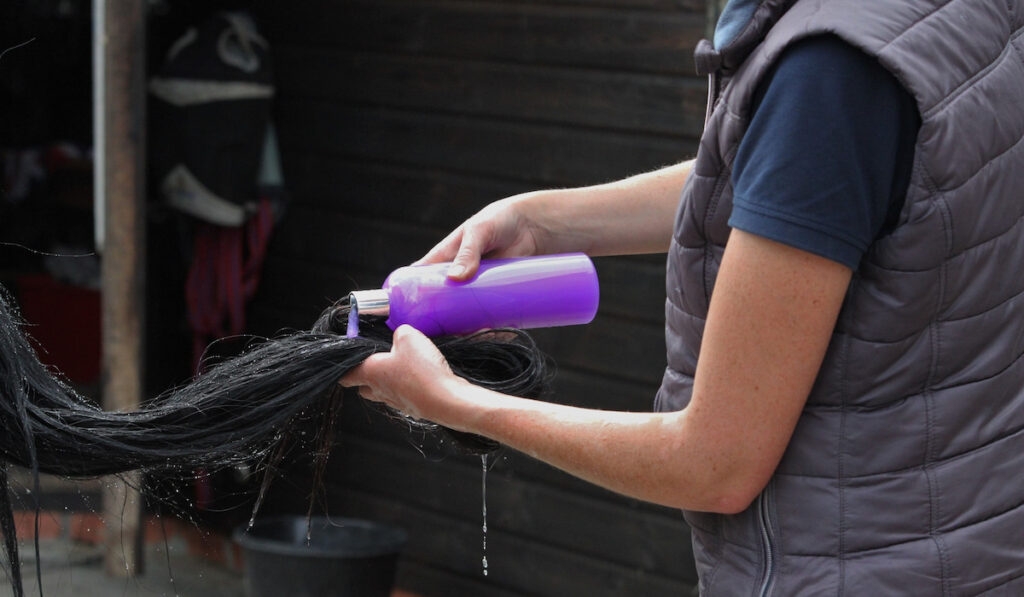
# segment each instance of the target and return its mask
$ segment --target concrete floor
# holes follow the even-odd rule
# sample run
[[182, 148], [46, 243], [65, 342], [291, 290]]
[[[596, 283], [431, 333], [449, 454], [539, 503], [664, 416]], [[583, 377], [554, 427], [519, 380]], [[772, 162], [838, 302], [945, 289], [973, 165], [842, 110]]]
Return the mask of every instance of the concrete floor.
[[[144, 574], [135, 578], [118, 578], [107, 574], [103, 568], [100, 538], [104, 525], [101, 517], [95, 513], [106, 485], [102, 479], [72, 481], [42, 474], [40, 481], [42, 511], [39, 521], [43, 597], [245, 597], [240, 556], [230, 540], [173, 518], [161, 520], [148, 516], [145, 522]], [[39, 596], [33, 540], [35, 518], [34, 501], [27, 496], [33, 480], [26, 471], [15, 469], [10, 474], [13, 502], [24, 509], [15, 512], [24, 587], [26, 596]], [[14, 594], [5, 566], [4, 572], [0, 572], [0, 597]]]
[[[97, 547], [66, 539], [48, 539], [40, 542], [42, 569], [43, 596], [51, 597], [244, 597], [243, 579], [241, 575], [209, 560], [189, 554], [186, 547], [175, 543], [151, 545], [146, 547], [144, 575], [129, 579], [112, 577], [103, 570], [101, 553]], [[33, 546], [31, 542], [21, 542], [25, 595], [38, 595]], [[0, 581], [0, 595], [13, 594], [9, 580], [4, 576]]]
[[[102, 564], [101, 537], [104, 526], [103, 519], [92, 510], [99, 505], [103, 485], [100, 480], [74, 482], [43, 476], [41, 480], [41, 501], [44, 509], [39, 518], [40, 549], [43, 597], [246, 597], [241, 549], [228, 537], [173, 518], [145, 517], [143, 535], [145, 544], [144, 573], [136, 578], [119, 578], [106, 574]], [[28, 597], [39, 595], [33, 542], [35, 519], [34, 509], [15, 510], [24, 591]], [[13, 500], [25, 508], [34, 505], [25, 488], [30, 487], [30, 477], [12, 473]], [[14, 595], [4, 562], [0, 574], [0, 597]], [[391, 597], [419, 597], [396, 588]]]

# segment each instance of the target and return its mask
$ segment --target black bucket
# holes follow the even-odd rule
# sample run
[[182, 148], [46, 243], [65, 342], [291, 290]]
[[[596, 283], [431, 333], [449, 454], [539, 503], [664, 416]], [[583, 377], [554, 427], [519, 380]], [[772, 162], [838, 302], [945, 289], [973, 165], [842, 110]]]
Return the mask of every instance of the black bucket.
[[392, 589], [398, 556], [406, 541], [406, 533], [400, 529], [382, 524], [359, 519], [312, 517], [308, 543], [307, 540], [307, 518], [298, 516], [261, 519], [251, 529], [239, 528], [233, 536], [244, 552], [246, 593], [250, 597], [389, 597]]

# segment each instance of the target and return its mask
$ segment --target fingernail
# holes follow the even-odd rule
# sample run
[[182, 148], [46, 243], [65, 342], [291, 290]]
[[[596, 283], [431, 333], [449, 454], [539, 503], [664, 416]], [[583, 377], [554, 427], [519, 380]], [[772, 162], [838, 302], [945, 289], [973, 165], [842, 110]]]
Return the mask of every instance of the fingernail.
[[466, 271], [465, 266], [457, 264], [450, 267], [448, 271], [448, 277], [452, 277], [454, 278], [463, 276]]

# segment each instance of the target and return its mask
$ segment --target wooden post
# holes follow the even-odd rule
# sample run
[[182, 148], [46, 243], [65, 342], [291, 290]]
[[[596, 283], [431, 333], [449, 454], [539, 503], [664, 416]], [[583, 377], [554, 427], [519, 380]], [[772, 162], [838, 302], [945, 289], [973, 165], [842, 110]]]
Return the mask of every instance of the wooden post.
[[[100, 248], [102, 253], [103, 405], [107, 410], [133, 410], [138, 408], [143, 392], [144, 280], [145, 249], [144, 209], [145, 205], [145, 45], [144, 1], [139, 0], [94, 0], [94, 82], [96, 158], [96, 201], [101, 202], [102, 230]], [[105, 564], [108, 573], [118, 576], [134, 576], [142, 570], [140, 474], [130, 473], [123, 478], [111, 478], [107, 484], [110, 490], [104, 494]]]

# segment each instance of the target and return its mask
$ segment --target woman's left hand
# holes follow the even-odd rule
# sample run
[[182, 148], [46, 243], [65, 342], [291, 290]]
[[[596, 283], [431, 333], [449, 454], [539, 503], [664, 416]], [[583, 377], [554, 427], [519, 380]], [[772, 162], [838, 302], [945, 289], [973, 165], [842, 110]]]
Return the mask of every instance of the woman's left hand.
[[374, 354], [343, 377], [339, 382], [343, 387], [358, 387], [359, 394], [365, 399], [383, 403], [411, 417], [445, 425], [455, 414], [457, 398], [453, 388], [466, 382], [454, 375], [446, 360], [431, 341], [417, 330], [407, 325], [402, 325], [394, 332], [391, 352]]

